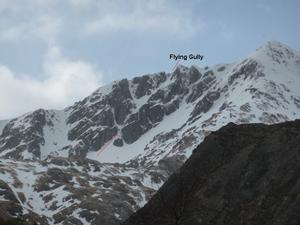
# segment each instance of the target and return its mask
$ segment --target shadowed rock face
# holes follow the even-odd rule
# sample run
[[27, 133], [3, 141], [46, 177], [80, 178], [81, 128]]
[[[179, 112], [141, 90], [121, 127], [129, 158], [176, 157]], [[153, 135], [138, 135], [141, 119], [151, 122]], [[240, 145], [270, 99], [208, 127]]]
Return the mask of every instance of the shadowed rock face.
[[[18, 159], [21, 158], [21, 153], [26, 150], [32, 153], [33, 158], [40, 158], [41, 153], [40, 150], [40, 145], [44, 143], [43, 132], [43, 127], [47, 124], [46, 117], [46, 111], [41, 109], [35, 111], [30, 115], [24, 116], [24, 121], [28, 122], [28, 127], [21, 127], [23, 128], [16, 127], [17, 122], [16, 119], [12, 120], [4, 127], [2, 135], [0, 135], [2, 137], [0, 140], [0, 152], [5, 149], [11, 149], [15, 148], [15, 151], [6, 156]], [[52, 126], [52, 124], [50, 123], [47, 125]], [[22, 144], [24, 143], [29, 143], [26, 145]], [[26, 135], [24, 133], [26, 129]]]
[[202, 225], [216, 224], [220, 225], [239, 224], [255, 225], [259, 224], [282, 225], [300, 225], [300, 120], [295, 121], [274, 125], [255, 124], [251, 125], [239, 125], [229, 124], [218, 131], [210, 134], [194, 151], [191, 157], [177, 173], [173, 174], [147, 205], [129, 218], [123, 225]]
[[192, 113], [192, 117], [189, 119], [192, 119], [202, 113], [206, 113], [213, 105], [214, 101], [218, 99], [220, 97], [220, 93], [218, 92], [211, 92], [204, 96], [204, 98], [197, 103]]

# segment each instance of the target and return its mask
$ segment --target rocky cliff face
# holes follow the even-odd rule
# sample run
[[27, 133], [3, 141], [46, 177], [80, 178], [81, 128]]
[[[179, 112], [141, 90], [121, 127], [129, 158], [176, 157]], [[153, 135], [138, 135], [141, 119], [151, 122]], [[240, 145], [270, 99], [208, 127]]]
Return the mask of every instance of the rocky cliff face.
[[194, 151], [191, 157], [180, 170], [173, 174], [152, 199], [141, 209], [127, 220], [123, 225], [184, 225], [188, 224], [199, 225], [217, 224], [221, 225], [234, 224], [241, 224], [254, 225], [258, 224], [283, 225], [296, 225], [300, 223], [300, 120], [268, 126], [263, 124], [241, 125], [229, 124], [216, 132], [212, 132]]
[[[298, 118], [300, 106], [300, 95], [298, 91], [300, 67], [300, 56], [288, 47], [278, 42], [270, 42], [245, 59], [236, 63], [216, 66], [204, 69], [193, 66], [189, 68], [180, 65], [173, 73], [161, 73], [136, 77], [131, 80], [124, 79], [98, 89], [88, 97], [61, 111], [53, 110], [38, 110], [2, 124], [2, 133], [0, 137], [0, 153], [2, 157], [18, 159], [44, 159], [48, 156], [75, 156], [96, 159], [102, 162], [119, 162], [123, 163], [137, 157], [139, 162], [146, 161], [150, 166], [155, 165], [165, 157], [179, 154], [187, 158], [194, 146], [204, 138], [203, 130], [215, 130], [230, 121], [241, 123], [257, 122], [274, 123]], [[170, 142], [168, 147], [164, 146], [166, 141], [159, 143], [160, 147], [167, 149], [164, 154], [155, 155], [157, 144], [152, 147], [152, 143], [167, 136]], [[185, 137], [190, 139], [188, 144], [177, 150], [175, 145]], [[99, 150], [104, 153], [96, 154]]]
[[[173, 73], [158, 73], [134, 78], [130, 80], [124, 79], [100, 88], [86, 98], [63, 110], [38, 110], [8, 121], [0, 121], [0, 155], [2, 166], [8, 170], [0, 174], [0, 180], [8, 184], [9, 191], [19, 206], [19, 214], [37, 213], [50, 224], [62, 224], [69, 217], [74, 217], [70, 223], [97, 224], [98, 220], [89, 219], [96, 213], [108, 219], [101, 223], [112, 225], [124, 219], [132, 212], [141, 207], [149, 198], [167, 179], [169, 175], [182, 165], [191, 154], [193, 149], [211, 132], [217, 130], [229, 122], [240, 123], [260, 123], [271, 124], [300, 118], [300, 54], [279, 42], [269, 42], [245, 59], [231, 64], [225, 64], [204, 68], [179, 66]], [[49, 177], [48, 170], [57, 167], [57, 173], [66, 173], [73, 178], [78, 176], [84, 179], [90, 179], [90, 182], [80, 182], [81, 188], [99, 190], [102, 196], [117, 193], [110, 198], [101, 197], [104, 204], [89, 204], [89, 211], [86, 207], [85, 200], [99, 202], [100, 197], [86, 191], [87, 198], [82, 198], [79, 192], [66, 186], [75, 183], [69, 179], [60, 180], [58, 184], [50, 187], [47, 193], [40, 189], [46, 195], [55, 195], [50, 193], [63, 189], [66, 197], [70, 195], [79, 201], [68, 204], [57, 199], [57, 209], [47, 203], [47, 199], [32, 194], [41, 177]], [[94, 171], [83, 167], [84, 172], [72, 170], [79, 162], [85, 161], [84, 165], [96, 164], [100, 167], [111, 168], [111, 176], [122, 176], [122, 179], [106, 179], [108, 189], [104, 191], [103, 186], [91, 184], [97, 179], [88, 175]], [[26, 167], [30, 168], [30, 179], [22, 180], [16, 171], [23, 171]], [[56, 166], [55, 160], [67, 161], [67, 167]], [[118, 212], [112, 209], [120, 209], [126, 207], [120, 203], [119, 198], [128, 205], [126, 211]], [[16, 178], [28, 189], [21, 189], [15, 185]], [[137, 189], [140, 193], [140, 197], [133, 197]], [[17, 197], [19, 192], [24, 194], [23, 200]], [[121, 194], [124, 186], [128, 195]], [[40, 206], [34, 206], [32, 202], [39, 202]], [[6, 196], [0, 204], [6, 204]], [[123, 178], [130, 183], [123, 184]], [[102, 178], [103, 173], [96, 174]], [[74, 212], [75, 204], [78, 210]]]

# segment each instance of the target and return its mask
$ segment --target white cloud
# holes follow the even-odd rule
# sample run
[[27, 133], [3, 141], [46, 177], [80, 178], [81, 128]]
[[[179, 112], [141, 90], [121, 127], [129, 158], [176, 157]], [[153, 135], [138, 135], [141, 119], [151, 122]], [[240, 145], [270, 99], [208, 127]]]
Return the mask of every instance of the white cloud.
[[[162, 34], [178, 35], [180, 37], [185, 37], [193, 35], [198, 31], [202, 30], [204, 26], [204, 23], [198, 19], [192, 18], [192, 13], [183, 8], [174, 7], [171, 1], [162, 0], [144, 1], [131, 0], [125, 1], [116, 0], [112, 1], [103, 0], [98, 2], [100, 3], [94, 6], [97, 10], [95, 17], [86, 23], [85, 31], [89, 34], [99, 34], [104, 35], [108, 33], [121, 31], [138, 32], [156, 32]], [[81, 2], [80, 0], [70, 0], [72, 1]]]
[[17, 40], [24, 38], [56, 39], [59, 34], [64, 34], [64, 32], [71, 32], [75, 34], [106, 35], [117, 32], [144, 32], [153, 33], [159, 35], [176, 35], [179, 37], [188, 37], [203, 29], [204, 25], [203, 21], [194, 18], [190, 7], [181, 7], [175, 1], [161, 0], [142, 1], [138, 0], [69, 0], [65, 1], [53, 0], [0, 0], [0, 41], [6, 41]]
[[172, 34], [177, 34], [181, 36], [189, 36], [195, 33], [195, 28], [187, 21], [183, 18], [178, 18], [174, 16], [168, 15], [162, 15], [158, 17], [152, 17], [139, 12], [129, 15], [115, 15], [109, 14], [102, 17], [95, 21], [94, 21], [87, 25], [86, 30], [89, 33], [93, 33], [98, 32], [104, 34], [108, 32], [127, 31], [143, 31], [141, 32], [153, 31]]
[[62, 24], [61, 20], [58, 18], [54, 18], [47, 15], [43, 15], [43, 16], [36, 17], [35, 20], [31, 21], [17, 23], [9, 27], [0, 30], [0, 40], [9, 41], [13, 40], [18, 41], [22, 38], [28, 38], [26, 39], [32, 38], [36, 38], [44, 40], [47, 42], [55, 40], [56, 35], [60, 32]]
[[0, 41], [20, 41], [25, 38], [29, 39], [36, 38], [41, 39], [46, 41], [56, 39], [56, 35], [60, 33], [62, 29], [63, 21], [64, 23], [61, 13], [57, 11], [58, 4], [57, 0], [25, 0], [21, 1], [15, 0], [0, 0]]
[[45, 58], [44, 73], [44, 80], [37, 80], [31, 77], [13, 73], [10, 69], [0, 64], [0, 119], [13, 117], [29, 111], [32, 111], [38, 108], [63, 108], [88, 95], [101, 85], [101, 73], [97, 72], [90, 64], [80, 61], [71, 61], [62, 56], [58, 47], [52, 46]]

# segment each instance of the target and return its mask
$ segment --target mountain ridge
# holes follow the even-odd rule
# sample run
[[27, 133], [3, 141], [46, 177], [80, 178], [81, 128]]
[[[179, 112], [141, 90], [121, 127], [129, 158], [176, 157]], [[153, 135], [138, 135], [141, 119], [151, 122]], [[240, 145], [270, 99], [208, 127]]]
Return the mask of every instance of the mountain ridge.
[[[279, 64], [281, 69], [287, 67], [284, 63], [290, 62], [289, 68], [294, 72], [295, 63], [298, 63], [295, 71], [299, 73], [299, 67], [300, 57], [294, 53], [290, 48], [278, 42], [269, 42], [245, 59], [236, 63], [216, 66], [218, 68], [203, 69], [193, 66], [189, 68], [180, 65], [173, 73], [167, 74], [163, 72], [155, 74], [136, 77], [131, 80], [124, 79], [99, 88], [89, 96], [71, 106], [67, 107], [63, 110], [37, 110], [36, 113], [45, 114], [47, 111], [53, 117], [57, 116], [58, 121], [62, 116], [61, 131], [65, 130], [65, 139], [57, 149], [70, 148], [65, 151], [57, 151], [60, 156], [75, 155], [80, 155], [84, 157], [89, 153], [97, 151], [107, 142], [117, 135], [119, 139], [113, 143], [116, 145], [132, 144], [162, 121], [169, 116], [186, 103], [191, 103], [194, 108], [193, 101], [202, 99], [207, 85], [218, 82], [219, 89], [211, 90], [215, 87], [207, 87], [210, 91], [203, 100], [192, 112], [188, 111], [186, 113], [194, 115], [186, 119], [190, 121], [196, 120], [195, 115], [199, 115], [203, 110], [203, 105], [209, 106], [209, 100], [216, 101], [220, 99], [220, 91], [226, 92], [226, 88], [232, 86], [234, 81], [244, 76], [244, 80], [251, 79], [255, 80], [265, 76], [263, 72], [265, 68], [260, 61], [269, 63], [271, 58], [272, 66], [275, 72]], [[83, 132], [90, 132], [91, 135], [97, 135], [90, 130], [85, 129], [82, 124], [76, 127], [77, 123], [89, 123], [89, 126], [102, 132], [100, 139], [94, 143], [86, 143], [82, 138], [83, 135], [89, 135]], [[277, 96], [271, 96], [267, 93], [263, 93], [256, 87], [264, 83], [258, 81], [255, 88], [251, 87], [248, 90], [258, 94], [262, 94], [274, 101]], [[114, 151], [110, 150], [114, 154], [120, 153], [117, 148], [112, 147]], [[296, 105], [300, 105], [298, 96], [294, 100]], [[294, 86], [290, 85], [286, 91], [296, 92], [298, 90], [288, 90]], [[282, 82], [286, 83], [282, 77], [275, 77]], [[82, 148], [89, 149], [88, 152], [83, 152]], [[285, 86], [275, 88], [285, 88], [287, 84], [280, 84]], [[41, 149], [39, 149], [40, 154], [36, 156], [41, 158]], [[275, 74], [273, 70], [266, 72]], [[76, 146], [72, 146], [74, 142], [78, 142]], [[30, 115], [29, 112], [22, 117]], [[247, 72], [253, 77], [248, 77]], [[45, 145], [45, 143], [40, 143], [40, 146]], [[44, 159], [48, 154], [43, 154]], [[150, 110], [149, 115], [145, 112]], [[49, 118], [49, 123], [51, 124], [51, 118]], [[52, 144], [51, 148], [56, 149]], [[193, 89], [191, 94], [189, 89]], [[93, 125], [98, 121], [98, 125]], [[96, 154], [92, 154], [93, 159]], [[116, 158], [114, 162], [119, 162]], [[272, 77], [267, 78], [271, 81]], [[47, 148], [45, 152], [50, 151]], [[86, 116], [91, 113], [90, 117]], [[279, 71], [282, 73], [287, 71]], [[160, 105], [156, 103], [160, 101]], [[180, 128], [178, 124], [176, 128]], [[52, 132], [48, 132], [50, 136]], [[129, 150], [126, 154], [130, 154]], [[199, 81], [201, 78], [203, 82]], [[100, 112], [102, 106], [102, 113]]]

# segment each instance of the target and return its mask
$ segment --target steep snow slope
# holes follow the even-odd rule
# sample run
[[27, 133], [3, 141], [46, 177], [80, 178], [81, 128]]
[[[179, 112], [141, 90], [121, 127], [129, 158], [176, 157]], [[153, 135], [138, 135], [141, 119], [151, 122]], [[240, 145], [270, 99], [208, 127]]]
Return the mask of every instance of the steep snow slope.
[[70, 128], [66, 123], [67, 115], [64, 111], [62, 111], [54, 110], [56, 111], [48, 112], [47, 119], [52, 122], [48, 126], [44, 126], [43, 129], [44, 142], [41, 146], [40, 153], [41, 151], [41, 159], [45, 159], [46, 158], [50, 155], [61, 156], [67, 157], [69, 153], [62, 148], [71, 144], [69, 140], [68, 139], [68, 132]]

